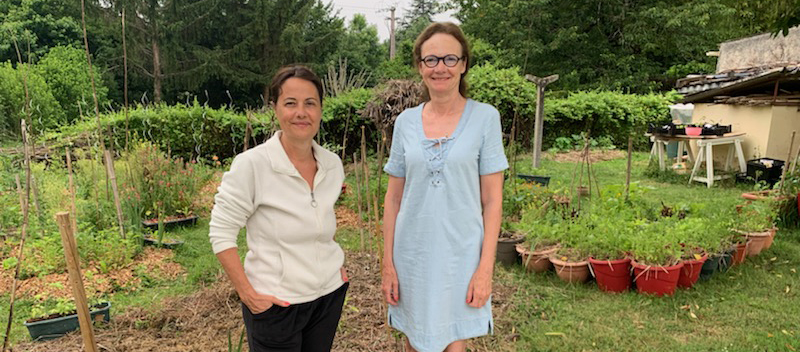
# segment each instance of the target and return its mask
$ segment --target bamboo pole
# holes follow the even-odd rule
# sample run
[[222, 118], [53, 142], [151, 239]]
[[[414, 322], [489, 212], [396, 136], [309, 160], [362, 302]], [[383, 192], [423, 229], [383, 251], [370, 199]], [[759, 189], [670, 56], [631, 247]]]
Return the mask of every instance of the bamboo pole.
[[358, 216], [359, 214], [358, 222], [360, 237], [360, 249], [363, 251], [365, 248], [365, 240], [363, 220], [362, 202], [361, 189], [361, 178], [359, 171], [360, 163], [359, 165], [359, 160], [357, 157], [357, 153], [353, 153], [354, 172], [356, 188], [358, 211]]
[[71, 211], [72, 229], [73, 233], [77, 233], [77, 218], [76, 197], [75, 186], [74, 186], [71, 156], [70, 148], [68, 146], [66, 149], [67, 165], [68, 173], [69, 189], [71, 200]]
[[793, 130], [791, 135], [790, 144], [787, 157], [782, 170], [781, 181], [781, 185], [779, 189], [781, 192], [784, 186], [785, 177], [787, 173], [787, 168], [788, 170], [787, 164], [791, 159], [792, 152], [793, 150], [795, 137], [797, 132]]
[[626, 180], [625, 189], [625, 201], [629, 201], [630, 179], [631, 175], [632, 153], [632, 149], [633, 141], [632, 136], [629, 135], [628, 141], [627, 160]]
[[380, 225], [381, 213], [377, 203], [381, 197], [383, 192], [382, 187], [382, 176], [383, 174], [382, 169], [384, 157], [386, 147], [387, 133], [383, 128], [381, 131], [381, 139], [378, 150], [378, 166], [377, 170], [378, 178], [377, 190], [373, 199], [374, 203], [375, 215], [376, 222], [375, 227], [376, 233], [379, 237], [382, 232]]
[[349, 115], [348, 114], [345, 121], [345, 125], [343, 134], [343, 138], [341, 156], [342, 161], [345, 161], [347, 143], [348, 131], [350, 119]]
[[365, 185], [365, 199], [367, 206], [367, 215], [368, 229], [370, 237], [372, 236], [372, 228], [373, 224], [372, 219], [372, 209], [371, 195], [369, 186], [370, 176], [367, 161], [366, 147], [365, 126], [361, 125], [361, 156], [362, 176], [362, 180]]
[[[129, 131], [129, 112], [128, 89], [128, 78], [127, 55], [126, 45], [125, 24], [125, 10], [123, 7], [121, 20], [122, 28], [122, 34], [123, 56], [124, 78], [124, 111], [125, 115], [126, 137], [125, 150], [128, 151], [129, 149], [130, 129]], [[73, 217], [73, 221], [75, 220]]]
[[29, 219], [30, 186], [31, 182], [30, 157], [30, 152], [28, 147], [27, 130], [25, 119], [21, 120], [21, 126], [24, 156], [24, 163], [26, 178], [26, 184], [24, 197], [18, 176], [16, 176], [17, 187], [19, 195], [23, 218], [19, 251], [17, 255], [17, 264], [11, 291], [9, 311], [2, 352], [5, 352], [8, 346], [10, 331], [13, 318], [13, 311], [18, 278], [24, 257], [24, 247], [26, 238]]
[[36, 180], [34, 175], [31, 175], [31, 193], [34, 203], [34, 207], [36, 211], [36, 217], [41, 228], [42, 226], [41, 221], [42, 213], [40, 205], [38, 198], [38, 189], [36, 185]]
[[251, 121], [251, 111], [248, 110], [246, 113], [247, 121], [246, 125], [246, 129], [244, 138], [244, 142], [243, 151], [247, 151], [249, 148], [249, 141], [251, 137], [252, 130]]
[[108, 173], [111, 183], [114, 199], [117, 215], [118, 224], [121, 238], [125, 239], [126, 237], [124, 229], [124, 218], [123, 220], [121, 205], [119, 197], [119, 193], [116, 180], [116, 175], [113, 162], [113, 159], [109, 150], [105, 150], [104, 154], [106, 163], [107, 175]]
[[75, 238], [71, 230], [71, 220], [68, 212], [61, 212], [55, 215], [58, 224], [67, 265], [69, 273], [69, 279], [75, 300], [75, 305], [77, 310], [82, 338], [86, 352], [97, 352], [98, 350], [95, 340], [92, 323], [82, 279], [82, 275], [80, 269], [80, 261]]

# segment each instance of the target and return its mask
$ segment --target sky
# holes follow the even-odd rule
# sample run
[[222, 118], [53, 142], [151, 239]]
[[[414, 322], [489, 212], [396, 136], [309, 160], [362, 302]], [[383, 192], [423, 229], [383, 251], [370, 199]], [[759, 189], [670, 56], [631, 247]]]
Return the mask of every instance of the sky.
[[[360, 0], [323, 0], [323, 2], [332, 2], [334, 10], [339, 10], [339, 15], [345, 18], [348, 24], [353, 15], [359, 13], [364, 14], [368, 23], [375, 25], [378, 31], [378, 35], [381, 41], [387, 40], [389, 36], [390, 20], [389, 22], [390, 13], [389, 9], [393, 6], [396, 8], [395, 15], [396, 18], [402, 18], [406, 12], [406, 8], [410, 7], [412, 0], [374, 0], [370, 1]], [[452, 17], [452, 11], [447, 13], [441, 14], [434, 18], [435, 21], [450, 21], [458, 23], [456, 19]]]

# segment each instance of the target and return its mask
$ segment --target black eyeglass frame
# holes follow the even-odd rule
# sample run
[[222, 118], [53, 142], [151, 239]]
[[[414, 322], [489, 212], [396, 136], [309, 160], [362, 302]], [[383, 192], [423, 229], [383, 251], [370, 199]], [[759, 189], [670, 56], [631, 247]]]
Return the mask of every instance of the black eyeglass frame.
[[[461, 61], [466, 58], [463, 56], [459, 57], [454, 54], [449, 54], [441, 57], [434, 55], [429, 55], [421, 58], [420, 61], [424, 65], [429, 68], [434, 68], [438, 66], [439, 62], [444, 62], [445, 67], [455, 67]], [[427, 59], [431, 59], [435, 57], [436, 61], [435, 64], [431, 65], [428, 63]], [[448, 65], [446, 60], [449, 59], [455, 58], [455, 62], [451, 65]]]

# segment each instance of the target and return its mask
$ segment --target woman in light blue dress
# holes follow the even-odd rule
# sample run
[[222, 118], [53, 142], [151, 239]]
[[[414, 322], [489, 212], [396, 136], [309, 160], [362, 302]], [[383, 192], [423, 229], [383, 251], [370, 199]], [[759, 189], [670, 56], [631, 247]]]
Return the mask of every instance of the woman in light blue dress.
[[399, 115], [395, 122], [390, 157], [384, 169], [390, 176], [384, 204], [384, 256], [382, 272], [382, 290], [389, 307], [388, 316], [389, 324], [407, 335], [406, 350], [426, 352], [465, 351], [467, 339], [492, 333], [493, 325], [490, 300], [497, 239], [501, 223], [503, 172], [508, 166], [503, 147], [499, 112], [494, 107], [466, 98], [466, 77], [470, 56], [467, 42], [459, 27], [451, 23], [434, 23], [421, 33], [414, 46], [414, 61], [423, 80], [426, 102]]

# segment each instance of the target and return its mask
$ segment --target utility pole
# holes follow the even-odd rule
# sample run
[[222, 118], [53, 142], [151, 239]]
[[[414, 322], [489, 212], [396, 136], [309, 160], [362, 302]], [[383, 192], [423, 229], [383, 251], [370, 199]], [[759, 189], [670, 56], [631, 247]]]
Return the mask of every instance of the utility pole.
[[391, 60], [395, 57], [396, 53], [395, 34], [395, 20], [396, 22], [395, 13], [396, 8], [391, 6], [390, 10], [391, 14], [390, 21], [390, 60]]
[[549, 84], [556, 81], [559, 77], [558, 75], [553, 75], [542, 78], [528, 74], [524, 77], [537, 85], [537, 101], [535, 117], [533, 159], [533, 167], [537, 169], [540, 165], [543, 133], [543, 117], [544, 97], [545, 87]]

